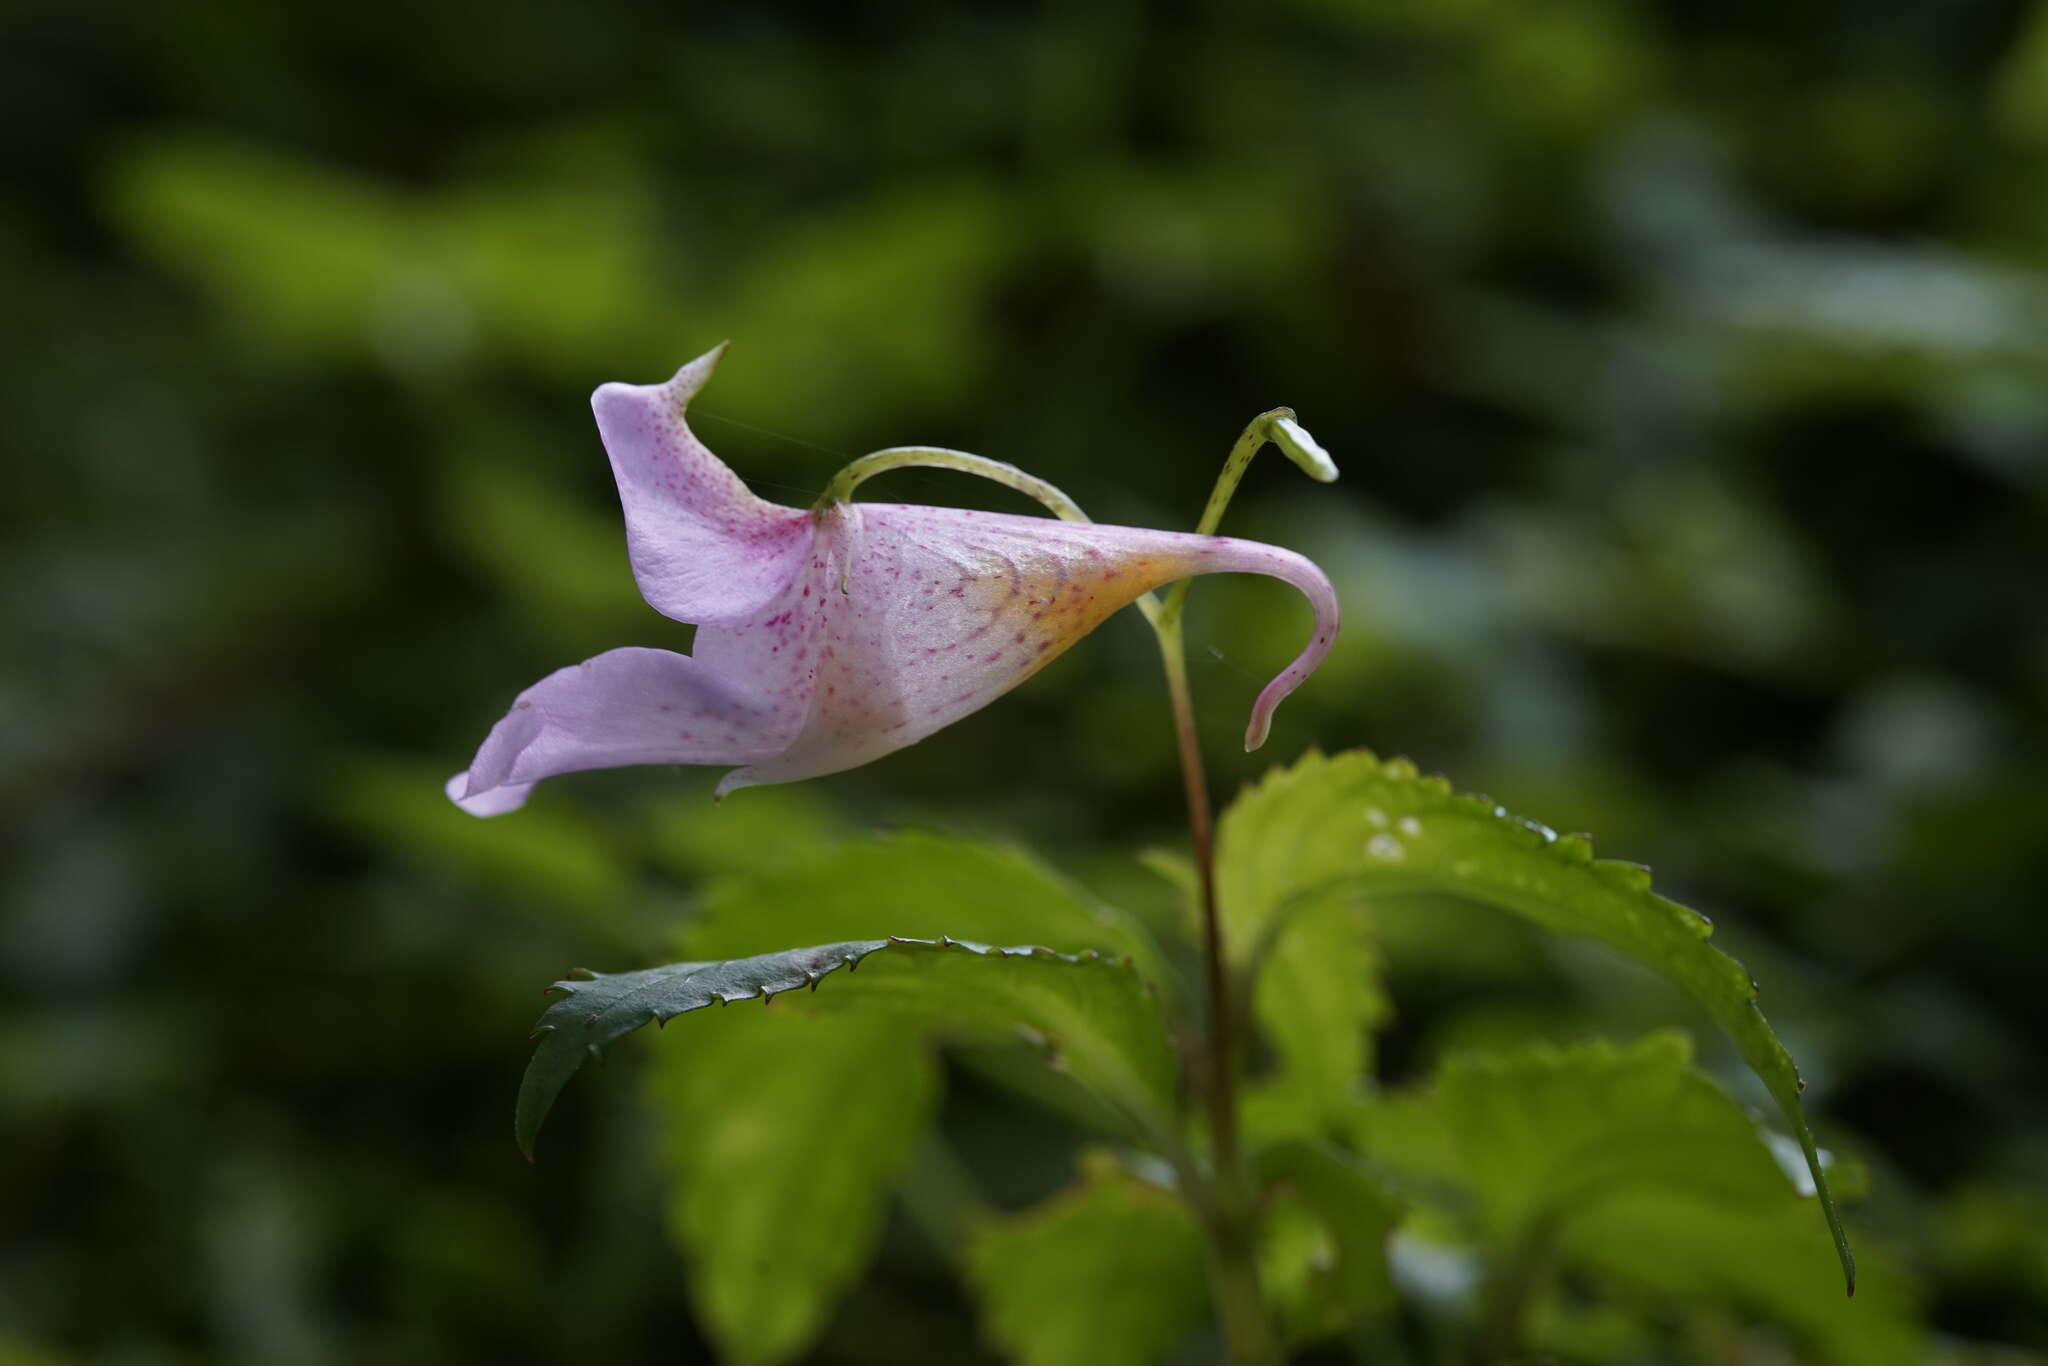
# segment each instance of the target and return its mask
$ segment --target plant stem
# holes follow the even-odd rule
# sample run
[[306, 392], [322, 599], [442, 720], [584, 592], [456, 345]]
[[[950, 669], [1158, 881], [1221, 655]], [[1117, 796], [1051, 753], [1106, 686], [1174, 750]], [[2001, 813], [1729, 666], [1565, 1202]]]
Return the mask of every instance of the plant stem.
[[1233, 1237], [1211, 1240], [1211, 1279], [1231, 1366], [1280, 1366], [1286, 1358], [1273, 1331], [1260, 1288], [1250, 1235], [1252, 1227], [1247, 1221]]
[[1209, 1028], [1205, 1042], [1206, 1075], [1201, 1081], [1210, 1121], [1213, 1157], [1213, 1200], [1205, 1202], [1211, 1251], [1211, 1278], [1233, 1366], [1276, 1366], [1283, 1358], [1259, 1289], [1254, 1252], [1256, 1223], [1237, 1130], [1235, 1072], [1238, 1056], [1236, 1003], [1233, 996], [1216, 893], [1213, 816], [1187, 673], [1181, 628], [1177, 619], [1155, 625], [1172, 709], [1196, 866], [1202, 917]]
[[1537, 1219], [1503, 1266], [1497, 1269], [1485, 1291], [1479, 1328], [1473, 1346], [1476, 1366], [1486, 1366], [1506, 1362], [1519, 1355], [1527, 1307], [1546, 1275], [1555, 1220], [1548, 1216]]
[[1225, 947], [1215, 887], [1213, 816], [1189, 686], [1181, 632], [1177, 623], [1157, 632], [1172, 710], [1197, 875], [1202, 928], [1209, 1029], [1207, 1041], [1207, 1084], [1215, 1162], [1219, 1182], [1235, 1182], [1241, 1165], [1233, 1093], [1237, 1043]]
[[[1189, 582], [1182, 580], [1166, 592], [1162, 602], [1148, 594], [1139, 601], [1159, 644], [1172, 711], [1197, 874], [1209, 1024], [1205, 1047], [1206, 1075], [1201, 1080], [1210, 1122], [1213, 1159], [1212, 1190], [1198, 1203], [1209, 1226], [1212, 1282], [1233, 1366], [1277, 1366], [1285, 1359], [1258, 1284], [1256, 1257], [1257, 1214], [1237, 1130], [1236, 1071], [1239, 1058], [1239, 1013], [1219, 910], [1215, 873], [1214, 820], [1186, 666], [1182, 617]], [[1327, 482], [1338, 473], [1326, 454], [1294, 423], [1292, 410], [1283, 408], [1261, 414], [1245, 427], [1226, 460], [1197, 527], [1197, 534], [1213, 535], [1252, 458], [1270, 441], [1316, 480]]]

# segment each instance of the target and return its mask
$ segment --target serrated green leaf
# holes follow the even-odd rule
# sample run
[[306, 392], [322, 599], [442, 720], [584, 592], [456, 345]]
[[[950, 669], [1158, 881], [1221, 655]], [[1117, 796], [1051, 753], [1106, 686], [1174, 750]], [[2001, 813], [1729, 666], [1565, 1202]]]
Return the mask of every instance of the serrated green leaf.
[[1289, 1138], [1257, 1153], [1253, 1166], [1266, 1195], [1261, 1237], [1261, 1283], [1286, 1340], [1297, 1345], [1340, 1333], [1363, 1315], [1381, 1312], [1393, 1306], [1394, 1290], [1388, 1273], [1387, 1240], [1402, 1214], [1402, 1204], [1362, 1170], [1354, 1159], [1324, 1144]]
[[983, 1225], [969, 1248], [969, 1276], [981, 1305], [985, 1334], [1000, 1350], [1025, 1366], [1147, 1366], [1165, 1359], [1206, 1318], [1207, 1300], [1204, 1242], [1196, 1220], [1183, 1201], [1102, 1161], [1094, 1161], [1083, 1182], [1031, 1210]]
[[1219, 826], [1219, 890], [1234, 959], [1254, 965], [1286, 926], [1292, 912], [1345, 886], [1364, 893], [1438, 892], [1464, 896], [1513, 912], [1552, 932], [1598, 939], [1658, 972], [1689, 992], [1726, 1030], [1779, 1103], [1812, 1172], [1845, 1278], [1853, 1291], [1854, 1265], [1811, 1133], [1801, 1113], [1797, 1069], [1754, 1003], [1754, 986], [1740, 964], [1705, 942], [1712, 929], [1705, 917], [1651, 892], [1648, 871], [1638, 865], [1594, 858], [1587, 838], [1564, 836], [1511, 815], [1485, 798], [1454, 793], [1444, 779], [1419, 776], [1412, 764], [1356, 751], [1332, 757], [1311, 754], [1289, 769], [1277, 770], [1231, 805]]
[[1093, 954], [1071, 956], [1036, 947], [999, 948], [956, 940], [869, 939], [713, 962], [688, 962], [623, 974], [594, 974], [555, 983], [548, 991], [560, 994], [535, 1027], [539, 1045], [522, 1081], [514, 1124], [519, 1144], [528, 1156], [545, 1115], [569, 1077], [606, 1045], [640, 1028], [715, 1004], [772, 999], [831, 980], [831, 990], [803, 996], [800, 1008], [887, 1012], [934, 1030], [983, 1038], [1026, 1033], [1048, 1056], [1126, 1117], [1134, 1131], [1157, 1139], [1173, 1133], [1175, 1066], [1163, 1023], [1151, 992], [1129, 963]]
[[[897, 1160], [925, 1121], [928, 1101], [905, 1104], [912, 1080], [931, 1068], [920, 1019], [862, 1017], [845, 1009], [821, 1023], [779, 1005], [767, 1012], [727, 1013], [718, 1027], [693, 1031], [688, 1047], [661, 1049], [655, 1075], [670, 1182], [669, 1225], [686, 1254], [699, 1317], [728, 1352], [752, 1361], [785, 1360], [804, 1351], [870, 1253]], [[679, 943], [682, 956], [704, 962], [750, 954], [798, 939], [821, 942], [964, 933], [991, 942], [1037, 941], [1063, 948], [1156, 954], [1141, 930], [1023, 852], [921, 832], [847, 844], [790, 837], [789, 825], [828, 835], [824, 815], [796, 788], [755, 790], [717, 807], [661, 807], [663, 850], [701, 870], [722, 863], [740, 874], [714, 883]], [[1125, 1133], [1131, 1122], [1073, 1076], [1050, 1070], [999, 1029], [992, 1043], [967, 1048], [969, 1062], [1096, 1128]], [[764, 870], [754, 855], [736, 864], [734, 850], [765, 841], [805, 851]], [[873, 966], [800, 999], [827, 1010]], [[791, 1034], [791, 1046], [776, 1052], [755, 1042], [765, 1032]], [[828, 1097], [830, 1113], [809, 1114], [807, 1097]], [[713, 1150], [723, 1134], [735, 1137], [716, 1163]]]
[[[1133, 958], [1148, 979], [1161, 981], [1158, 950], [1140, 924], [1100, 902], [1032, 856], [1017, 849], [919, 831], [798, 854], [772, 868], [715, 882], [705, 893], [701, 915], [684, 934], [684, 950], [694, 958], [720, 959], [767, 952], [793, 941], [814, 943], [895, 936], [937, 939], [949, 936], [984, 943], [1038, 943], [1069, 953], [1088, 949]], [[733, 798], [733, 804], [751, 800], [752, 793]]]
[[824, 1018], [780, 1008], [724, 1012], [714, 1026], [696, 1030], [687, 1047], [657, 1049], [649, 1077], [649, 1097], [662, 1121], [658, 1157], [669, 1182], [664, 1204], [667, 1226], [687, 1259], [692, 1300], [699, 1320], [731, 1366], [769, 1366], [799, 1357], [825, 1328], [834, 1306], [866, 1266], [882, 1229], [891, 1181], [906, 1165], [931, 1119], [938, 1093], [937, 1061], [909, 1021], [845, 1014]]
[[1656, 1034], [1625, 1050], [1600, 1041], [1561, 1050], [1541, 1045], [1507, 1054], [1466, 1054], [1448, 1059], [1428, 1088], [1357, 1109], [1357, 1137], [1363, 1152], [1416, 1200], [1458, 1208], [1469, 1216], [1479, 1237], [1497, 1253], [1512, 1254], [1541, 1230], [1623, 1190], [1670, 1188], [1732, 1206], [1775, 1207], [1798, 1197], [1739, 1105], [1692, 1066], [1690, 1043], [1682, 1034]]
[[[897, 935], [930, 939], [957, 936], [984, 943], [1038, 943], [1066, 952], [1089, 950], [1132, 957], [1149, 982], [1166, 980], [1156, 944], [1137, 920], [1103, 903], [1023, 850], [923, 831], [902, 831], [883, 838], [836, 844], [819, 841], [785, 861], [712, 882], [679, 944], [681, 956], [706, 961], [766, 952], [790, 942], [825, 942]], [[990, 1048], [980, 1056], [1006, 1085], [1022, 1079], [1034, 1101], [1052, 1101], [1090, 1127], [1099, 1127], [1103, 1108], [1069, 1078], [1047, 1071], [1033, 1059], [1004, 1064]], [[691, 818], [699, 827], [724, 822], [729, 811], [781, 802], [799, 788], [751, 790], [706, 816], [701, 811]], [[749, 817], [741, 825], [757, 836], [765, 831]], [[804, 849], [805, 841], [782, 841]]]

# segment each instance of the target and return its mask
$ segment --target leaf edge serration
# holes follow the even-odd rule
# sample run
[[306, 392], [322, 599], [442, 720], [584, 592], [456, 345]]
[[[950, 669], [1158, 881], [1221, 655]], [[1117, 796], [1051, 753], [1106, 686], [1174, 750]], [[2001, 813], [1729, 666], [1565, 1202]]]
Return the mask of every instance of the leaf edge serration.
[[[534, 1162], [536, 1138], [558, 1095], [587, 1059], [602, 1061], [604, 1047], [652, 1023], [660, 1028], [679, 1016], [716, 1005], [759, 999], [765, 1004], [794, 990], [811, 990], [842, 969], [850, 973], [874, 954], [892, 950], [954, 952], [983, 957], [1053, 960], [1079, 965], [1112, 961], [1093, 949], [1068, 954], [1037, 945], [995, 946], [944, 936], [934, 939], [891, 936], [796, 948], [735, 959], [677, 963], [611, 975], [578, 968], [542, 991], [556, 999], [543, 1012], [529, 1037], [537, 1046], [521, 1080], [514, 1116], [514, 1138], [523, 1156]], [[699, 998], [666, 1007], [657, 993], [677, 982], [714, 974]], [[616, 999], [581, 1017], [577, 998], [630, 979], [639, 979]], [[571, 1039], [565, 1030], [574, 1028], [583, 1036]], [[1113, 961], [1131, 967], [1131, 960], [1121, 956]]]
[[[1553, 932], [1595, 938], [1641, 961], [1685, 991], [1720, 1025], [1776, 1101], [1803, 1154], [1840, 1261], [1848, 1295], [1856, 1293], [1856, 1266], [1818, 1149], [1798, 1099], [1804, 1087], [1795, 1063], [1757, 1006], [1758, 986], [1740, 962], [1711, 943], [1712, 919], [1653, 890], [1650, 869], [1638, 863], [1595, 857], [1590, 835], [1557, 835], [1545, 825], [1516, 815], [1484, 795], [1457, 791], [1446, 777], [1423, 774], [1411, 760], [1400, 756], [1384, 759], [1365, 747], [1331, 754], [1312, 748], [1293, 764], [1271, 769], [1243, 790], [1219, 823], [1219, 875], [1229, 877], [1231, 817], [1241, 807], [1282, 800], [1288, 790], [1343, 766], [1359, 768], [1358, 779], [1413, 786], [1442, 813], [1481, 819], [1531, 851], [1539, 849], [1567, 875], [1595, 877], [1608, 891], [1632, 898], [1725, 966], [1702, 962], [1730, 984], [1739, 977], [1743, 990], [1727, 996], [1608, 937], [1588, 930], [1561, 929], [1494, 888], [1450, 878], [1416, 878], [1406, 890], [1434, 890], [1467, 897], [1532, 919]], [[1252, 952], [1254, 961], [1283, 929], [1290, 911], [1363, 876], [1354, 870], [1314, 884], [1298, 886], [1269, 911]]]

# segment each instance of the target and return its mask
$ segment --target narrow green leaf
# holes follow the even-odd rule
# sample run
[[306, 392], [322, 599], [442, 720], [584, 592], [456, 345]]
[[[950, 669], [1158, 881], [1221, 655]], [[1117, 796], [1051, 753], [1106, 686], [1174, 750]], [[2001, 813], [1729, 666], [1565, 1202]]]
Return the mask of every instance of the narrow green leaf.
[[1801, 1112], [1797, 1069], [1754, 1003], [1755, 987], [1740, 964], [1705, 942], [1712, 929], [1705, 917], [1651, 892], [1648, 871], [1638, 865], [1593, 858], [1590, 842], [1581, 836], [1558, 837], [1542, 826], [1517, 818], [1482, 797], [1458, 794], [1441, 778], [1419, 776], [1411, 763], [1356, 751], [1333, 757], [1311, 754], [1289, 769], [1277, 770], [1231, 805], [1219, 828], [1219, 889], [1235, 958], [1253, 966], [1285, 928], [1291, 912], [1345, 886], [1364, 893], [1440, 892], [1475, 899], [1519, 915], [1552, 932], [1596, 938], [1653, 969], [1691, 994], [1724, 1027], [1777, 1101], [1807, 1160], [1848, 1286], [1854, 1292], [1854, 1264], [1815, 1144]]
[[865, 1268], [880, 1237], [892, 1182], [910, 1161], [937, 1105], [937, 1061], [910, 1021], [845, 1014], [823, 1018], [778, 1007], [724, 1012], [713, 1027], [694, 1030], [687, 1047], [656, 1049], [649, 1075], [649, 1097], [661, 1119], [658, 1156], [667, 1178], [666, 1225], [687, 1260], [689, 1288], [697, 1316], [729, 1366], [774, 1366], [802, 1355], [826, 1327], [835, 1306]]
[[578, 968], [571, 978], [554, 983], [542, 994], [559, 997], [544, 1011], [534, 1030], [537, 1047], [522, 1080], [515, 1113], [515, 1134], [522, 1152], [531, 1160], [538, 1131], [560, 1090], [587, 1059], [601, 1059], [602, 1047], [650, 1023], [661, 1025], [684, 1012], [751, 999], [771, 1000], [776, 993], [814, 987], [823, 978], [887, 946], [884, 939], [826, 945], [724, 962], [687, 962], [620, 974], [599, 974]]
[[1257, 1153], [1253, 1166], [1264, 1189], [1266, 1212], [1261, 1241], [1261, 1281], [1288, 1342], [1302, 1344], [1341, 1333], [1360, 1317], [1391, 1309], [1395, 1293], [1388, 1273], [1387, 1242], [1403, 1211], [1400, 1201], [1381, 1187], [1350, 1157], [1325, 1144], [1289, 1138]]
[[1021, 1038], [1042, 1051], [1049, 1065], [1088, 1089], [1125, 1120], [1129, 1136], [1166, 1146], [1177, 1141], [1178, 1065], [1154, 991], [1128, 959], [1109, 959], [1090, 950], [1073, 956], [1038, 947], [997, 948], [965, 941], [892, 939], [886, 952], [817, 998], [820, 1007], [897, 1012], [941, 1035], [977, 1040]]
[[644, 1026], [717, 1004], [774, 998], [832, 980], [831, 990], [803, 996], [803, 1007], [893, 1012], [924, 1027], [978, 1038], [1023, 1033], [1046, 1050], [1049, 1060], [1102, 1097], [1141, 1134], [1161, 1139], [1173, 1131], [1175, 1068], [1165, 1029], [1151, 992], [1129, 964], [1089, 953], [1073, 957], [1034, 947], [1000, 948], [954, 940], [869, 939], [723, 961], [679, 963], [630, 973], [585, 976], [556, 983], [548, 991], [561, 994], [536, 1025], [538, 1045], [522, 1082], [515, 1120], [516, 1139], [529, 1157], [543, 1118], [567, 1080], [605, 1045]]
[[1204, 1320], [1207, 1310], [1204, 1241], [1186, 1203], [1099, 1158], [1090, 1162], [1083, 1182], [1032, 1210], [984, 1225], [970, 1247], [969, 1270], [989, 1340], [1024, 1366], [1148, 1366], [1166, 1359]]

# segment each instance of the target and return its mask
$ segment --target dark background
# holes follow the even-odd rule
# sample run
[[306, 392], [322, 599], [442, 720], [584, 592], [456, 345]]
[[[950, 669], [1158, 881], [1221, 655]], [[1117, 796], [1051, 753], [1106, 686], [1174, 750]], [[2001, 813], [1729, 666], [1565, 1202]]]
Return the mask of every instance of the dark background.
[[[709, 805], [709, 771], [608, 773], [560, 781], [511, 821], [468, 822], [438, 794], [519, 687], [601, 648], [685, 641], [636, 597], [586, 393], [602, 380], [651, 381], [725, 337], [735, 345], [694, 416], [699, 433], [765, 496], [806, 503], [846, 458], [890, 443], [948, 444], [1016, 462], [1060, 483], [1099, 519], [1185, 527], [1244, 420], [1290, 403], [1345, 469], [1329, 490], [1266, 458], [1227, 527], [1304, 549], [1338, 581], [1348, 618], [1337, 652], [1249, 759], [1231, 741], [1258, 686], [1297, 647], [1306, 616], [1266, 581], [1205, 582], [1193, 596], [1195, 676], [1220, 791], [1313, 743], [1400, 752], [1560, 829], [1584, 829], [1716, 919], [1804, 1069], [1820, 1138], [1871, 1166], [1857, 1237], [1915, 1277], [1944, 1361], [2011, 1361], [1982, 1344], [2048, 1344], [2048, 1118], [2039, 1084], [2042, 885], [2048, 865], [2048, 5], [1301, 1], [1254, 7], [878, 5], [800, 21], [743, 6], [12, 5], [0, 22], [0, 397], [8, 475], [0, 506], [0, 975], [0, 1362], [685, 1361], [698, 1356], [625, 1066], [577, 1089], [533, 1170], [507, 1132], [537, 988], [569, 966], [651, 962], [703, 877], [833, 833], [918, 823], [1029, 841], [1111, 898], [1159, 898], [1128, 850], [1178, 838], [1172, 742], [1145, 633], [1120, 619], [1000, 705], [867, 770]], [[1392, 937], [1388, 1081], [1415, 1076], [1454, 1043], [1654, 1026], [1611, 975], [1492, 920]], [[894, 1237], [819, 1361], [966, 1358], [972, 1311], [908, 1235]], [[971, 1161], [1028, 1189], [1050, 1138], [962, 1080], [950, 1113]], [[900, 474], [871, 496], [1019, 507], [958, 478]]]

